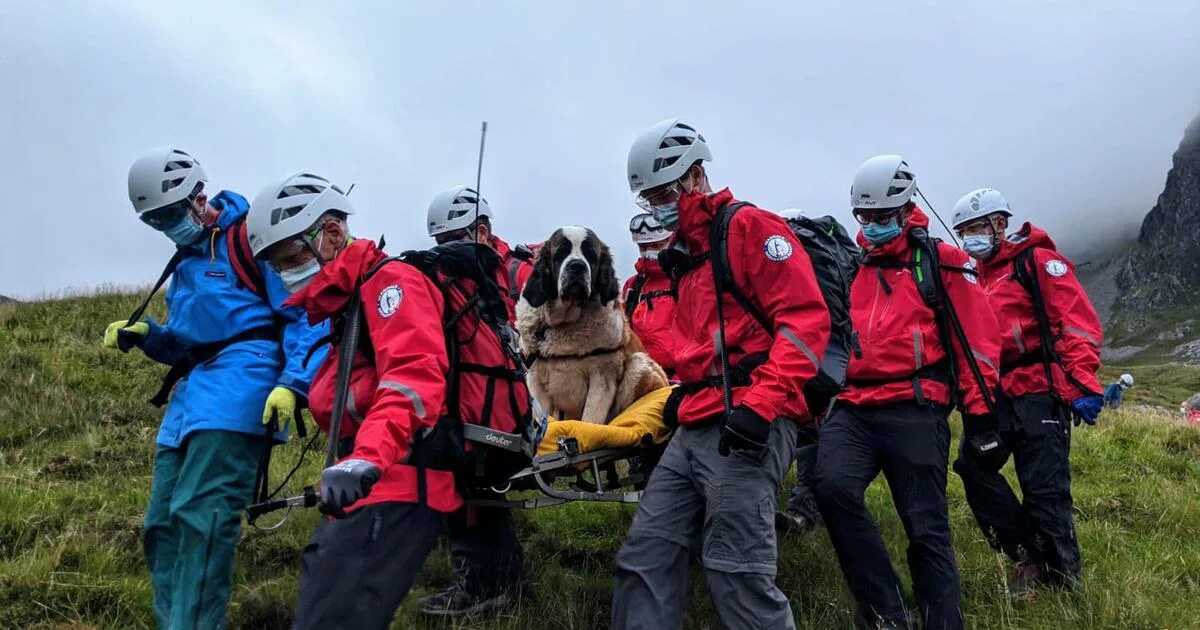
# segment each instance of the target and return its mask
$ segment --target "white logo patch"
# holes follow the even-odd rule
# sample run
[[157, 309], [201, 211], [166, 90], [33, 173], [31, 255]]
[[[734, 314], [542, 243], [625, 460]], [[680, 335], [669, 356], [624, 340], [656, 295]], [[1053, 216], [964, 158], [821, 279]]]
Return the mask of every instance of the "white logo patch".
[[975, 265], [973, 261], [968, 260], [963, 266], [963, 268], [966, 272], [962, 274], [967, 281], [973, 284], [978, 284], [978, 279]]
[[380, 316], [385, 318], [389, 317], [395, 313], [401, 304], [403, 297], [403, 290], [397, 285], [388, 285], [379, 295], [377, 301], [377, 309]]
[[1061, 260], [1055, 259], [1047, 262], [1045, 265], [1046, 272], [1053, 277], [1060, 277], [1065, 275], [1068, 271], [1068, 266]]
[[777, 262], [781, 262], [791, 257], [793, 253], [793, 248], [786, 238], [781, 235], [772, 235], [765, 240], [764, 247], [764, 251], [768, 259]]

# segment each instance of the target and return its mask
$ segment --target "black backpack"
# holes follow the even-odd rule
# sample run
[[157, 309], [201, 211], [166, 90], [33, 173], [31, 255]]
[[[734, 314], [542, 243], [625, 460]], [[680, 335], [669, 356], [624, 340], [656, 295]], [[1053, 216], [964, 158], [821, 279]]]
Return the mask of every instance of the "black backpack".
[[[525, 368], [507, 312], [502, 290], [495, 280], [496, 272], [503, 265], [499, 255], [489, 248], [472, 242], [456, 241], [437, 246], [429, 250], [410, 251], [380, 262], [367, 274], [368, 278], [385, 264], [398, 260], [417, 268], [442, 290], [445, 308], [442, 316], [450, 367], [447, 383], [447, 414], [415, 440], [411, 462], [420, 469], [453, 470], [461, 485], [468, 487], [486, 487], [507, 480], [512, 474], [528, 465], [523, 440], [517, 438], [526, 435], [531, 421], [529, 396], [525, 384]], [[485, 379], [484, 405], [478, 410], [463, 410], [460, 395], [463, 378]], [[485, 349], [473, 346], [486, 360], [479, 362], [463, 356], [464, 343], [476, 344], [483, 328], [489, 329], [497, 346]], [[463, 280], [474, 284], [474, 291], [459, 290], [467, 302], [454, 309], [454, 292]], [[367, 357], [374, 356], [364, 327], [358, 343]], [[478, 415], [479, 422], [466, 418], [467, 414]], [[498, 416], [504, 421], [493, 425]], [[467, 443], [476, 444], [468, 451]], [[482, 447], [483, 442], [495, 448]]]
[[[862, 251], [837, 220], [830, 216], [815, 219], [801, 216], [787, 221], [792, 232], [807, 253], [830, 316], [830, 338], [816, 376], [805, 385], [805, 399], [814, 416], [821, 416], [844, 386], [853, 336], [850, 308], [850, 286], [860, 267]], [[710, 250], [721, 259], [713, 261], [725, 272], [717, 292], [726, 291], [770, 334], [775, 333], [763, 312], [747, 298], [734, 281], [729, 265], [727, 236], [729, 223], [740, 208], [753, 204], [737, 202], [722, 207], [713, 222], [710, 233]]]

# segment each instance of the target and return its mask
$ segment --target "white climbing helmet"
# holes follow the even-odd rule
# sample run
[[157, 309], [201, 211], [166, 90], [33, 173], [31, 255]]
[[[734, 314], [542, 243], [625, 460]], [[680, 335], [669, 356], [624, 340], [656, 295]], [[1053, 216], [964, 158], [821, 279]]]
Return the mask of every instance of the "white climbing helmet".
[[1007, 218], [1012, 216], [1011, 208], [1003, 195], [994, 189], [982, 188], [968, 193], [958, 200], [954, 208], [952, 220], [953, 228], [957, 230], [966, 224], [998, 212]]
[[792, 221], [799, 219], [801, 217], [806, 216], [804, 211], [800, 209], [790, 208], [777, 211], [779, 212], [777, 213], [787, 220]]
[[246, 221], [248, 239], [254, 256], [258, 257], [271, 246], [302, 234], [311, 228], [326, 212], [335, 211], [348, 215], [355, 213], [353, 206], [342, 189], [323, 177], [309, 173], [300, 172], [289, 176], [277, 183], [266, 187], [255, 199], [250, 207]]
[[696, 161], [712, 161], [712, 156], [705, 139], [696, 129], [675, 117], [659, 122], [640, 134], [633, 143], [628, 154], [627, 169], [630, 190], [636, 195], [646, 190], [681, 179]]
[[449, 232], [468, 229], [477, 221], [476, 204], [478, 200], [478, 217], [487, 217], [492, 221], [493, 215], [487, 202], [471, 186], [459, 185], [446, 190], [436, 195], [429, 205], [427, 213], [427, 229], [430, 237]]
[[869, 159], [861, 165], [855, 175], [851, 190], [851, 208], [865, 211], [888, 210], [902, 207], [910, 201], [916, 189], [915, 174], [900, 155], [878, 155]]
[[128, 192], [131, 203], [138, 214], [164, 207], [186, 199], [196, 191], [197, 185], [208, 181], [207, 175], [196, 159], [180, 149], [170, 146], [161, 146], [146, 152], [131, 165], [128, 176]]
[[1134, 382], [1133, 375], [1126, 373], [1119, 376], [1119, 382], [1123, 387], [1128, 388], [1133, 386]]
[[632, 239], [635, 244], [655, 243], [671, 238], [671, 232], [666, 229], [649, 213], [641, 213], [636, 215], [631, 219], [629, 227], [631, 233]]

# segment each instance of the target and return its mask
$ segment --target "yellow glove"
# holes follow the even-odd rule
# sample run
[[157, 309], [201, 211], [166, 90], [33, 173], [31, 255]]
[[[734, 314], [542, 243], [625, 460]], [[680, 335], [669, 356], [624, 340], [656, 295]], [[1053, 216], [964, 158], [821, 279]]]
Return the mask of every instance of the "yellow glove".
[[293, 391], [285, 387], [277, 386], [272, 390], [267, 399], [263, 414], [262, 422], [264, 426], [269, 424], [273, 416], [278, 417], [279, 425], [282, 426], [294, 416], [298, 397]]
[[148, 323], [143, 321], [128, 325], [128, 320], [122, 320], [111, 323], [106, 329], [103, 340], [103, 345], [108, 348], [119, 349], [118, 339], [122, 330], [126, 332], [126, 338], [131, 335], [135, 335], [142, 338], [147, 337], [150, 331], [150, 327]]

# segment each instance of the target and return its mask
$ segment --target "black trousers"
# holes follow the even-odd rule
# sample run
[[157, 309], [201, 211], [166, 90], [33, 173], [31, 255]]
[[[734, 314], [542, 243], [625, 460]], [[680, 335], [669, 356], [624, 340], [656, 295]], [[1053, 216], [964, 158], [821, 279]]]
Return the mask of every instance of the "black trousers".
[[816, 499], [817, 430], [809, 428], [805, 428], [798, 431], [797, 445], [794, 454], [796, 473], [796, 482], [791, 491], [786, 506], [788, 511], [804, 516], [814, 523], [819, 523], [821, 518]]
[[492, 507], [464, 507], [449, 517], [447, 535], [455, 572], [464, 580], [465, 589], [472, 594], [488, 596], [522, 588], [524, 579], [524, 561], [523, 552], [514, 527], [511, 509]]
[[907, 627], [908, 620], [899, 581], [878, 530], [864, 501], [866, 488], [880, 472], [884, 474], [909, 541], [907, 554], [916, 596], [926, 629], [937, 630], [962, 628], [960, 582], [952, 546], [946, 496], [947, 469], [950, 436], [947, 408], [908, 403], [879, 406], [838, 405], [820, 431], [816, 470], [817, 500], [847, 583], [857, 601], [859, 620], [871, 625], [883, 619]]
[[963, 480], [966, 496], [977, 521], [993, 548], [1004, 553], [1014, 560], [1037, 563], [1044, 569], [1048, 582], [1069, 585], [1079, 580], [1081, 560], [1074, 527], [1069, 465], [1071, 422], [1069, 411], [1049, 395], [1030, 395], [1008, 401], [1001, 419], [1002, 436], [1012, 453], [1023, 500], [1019, 500], [1006, 479], [999, 473], [979, 469], [970, 449], [961, 448], [953, 468]]
[[353, 511], [346, 519], [323, 519], [303, 552], [298, 604], [293, 625], [294, 630], [321, 629], [387, 629], [399, 605], [410, 589], [424, 562], [444, 528], [445, 516], [426, 506], [408, 503], [378, 503]]

